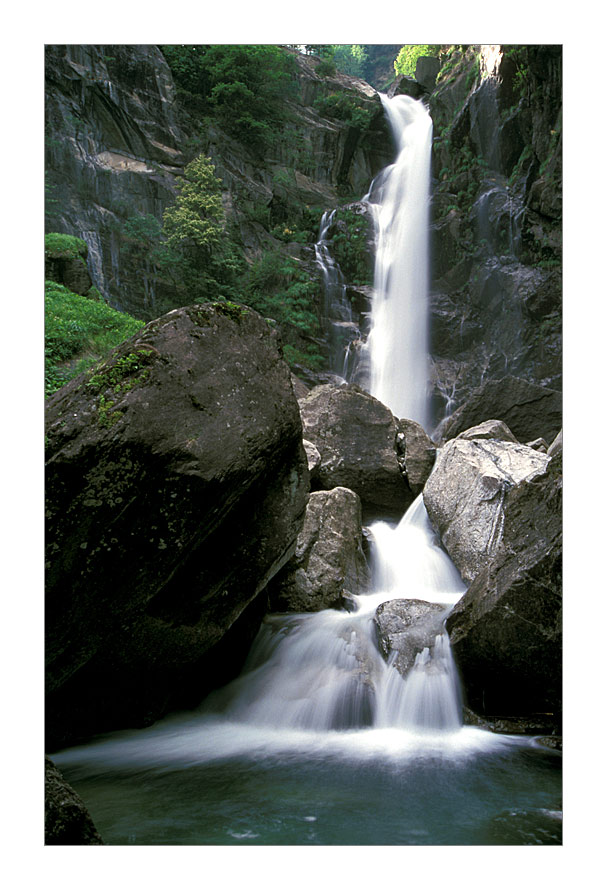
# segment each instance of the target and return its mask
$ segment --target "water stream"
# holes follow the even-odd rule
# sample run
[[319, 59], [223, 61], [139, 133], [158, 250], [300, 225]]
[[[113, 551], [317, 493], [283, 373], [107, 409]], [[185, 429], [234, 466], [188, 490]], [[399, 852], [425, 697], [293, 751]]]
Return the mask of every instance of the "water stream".
[[[265, 618], [240, 677], [207, 698], [196, 712], [172, 716], [145, 730], [116, 733], [53, 755], [53, 759], [82, 796], [107, 844], [485, 844], [560, 843], [560, 774], [557, 755], [536, 746], [531, 739], [501, 736], [463, 725], [460, 683], [444, 625], [417, 655], [412, 669], [402, 677], [392, 657], [385, 659], [379, 651], [375, 618], [377, 607], [390, 600], [418, 600], [443, 606], [443, 620], [465, 591], [461, 577], [437, 541], [420, 495], [398, 524], [373, 522], [373, 590], [353, 598], [352, 611], [333, 609], [307, 614], [272, 614]], [[373, 329], [370, 344], [375, 394], [399, 415], [424, 422], [427, 415], [425, 315], [427, 264], [427, 198], [431, 128], [425, 106], [404, 96], [383, 104], [399, 136], [399, 158], [383, 177]], [[329, 276], [335, 272], [321, 250], [319, 257]], [[335, 290], [342, 285], [335, 273]]]

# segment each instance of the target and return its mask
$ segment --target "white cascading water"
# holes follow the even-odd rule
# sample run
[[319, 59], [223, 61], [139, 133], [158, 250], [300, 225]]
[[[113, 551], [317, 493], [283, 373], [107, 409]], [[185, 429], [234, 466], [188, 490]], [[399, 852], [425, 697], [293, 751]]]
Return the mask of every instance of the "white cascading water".
[[396, 416], [415, 420], [427, 429], [429, 420], [427, 392], [428, 370], [428, 232], [432, 121], [424, 104], [404, 95], [390, 99], [381, 96], [398, 148], [397, 160], [381, 174], [380, 203], [374, 207], [377, 230], [377, 245], [371, 331], [368, 344], [371, 369], [370, 392], [390, 408]]
[[[443, 756], [499, 746], [499, 737], [463, 725], [458, 679], [445, 626], [418, 655], [405, 677], [379, 653], [374, 616], [380, 603], [404, 598], [443, 605], [443, 620], [466, 590], [458, 572], [438, 543], [420, 494], [396, 526], [380, 521], [372, 523], [374, 591], [353, 597], [354, 611], [330, 609], [315, 613], [266, 616], [240, 677], [207, 698], [196, 715], [168, 718], [155, 727], [92, 744], [57, 758], [57, 763], [98, 762], [201, 762], [243, 753], [254, 756], [287, 749], [342, 752], [362, 756], [424, 757], [434, 751]], [[423, 421], [426, 415], [424, 280], [426, 275], [427, 197], [431, 126], [423, 105], [405, 97], [382, 99], [391, 119], [402, 126], [399, 157], [384, 179], [383, 196], [388, 205], [379, 207], [380, 230], [378, 266], [381, 285], [374, 313], [373, 362], [381, 396], [397, 415]], [[415, 307], [402, 306], [410, 297]]]
[[[378, 651], [373, 617], [379, 604], [393, 599], [413, 599], [442, 604], [446, 614], [466, 590], [457, 571], [438, 544], [420, 495], [395, 529], [385, 522], [373, 523], [376, 592], [355, 597], [356, 612], [329, 610], [309, 615], [274, 616], [267, 620], [240, 678], [208, 702], [230, 718], [251, 725], [322, 732], [368, 726], [434, 732], [454, 731], [462, 726], [458, 679], [446, 631], [436, 636], [433, 644], [420, 652], [405, 679]], [[380, 176], [380, 204], [373, 206], [378, 230], [372, 327], [369, 344], [372, 372], [371, 391], [398, 416], [413, 419], [427, 427], [427, 355], [428, 213], [432, 122], [424, 105], [403, 95], [391, 100], [381, 97], [398, 144], [398, 160]], [[338, 307], [346, 304], [343, 283], [326, 248], [325, 237], [331, 219], [325, 213], [316, 255], [327, 281], [325, 291]]]
[[322, 314], [328, 329], [329, 351], [329, 369], [344, 379], [348, 379], [348, 366], [349, 344], [352, 339], [361, 336], [353, 322], [351, 305], [346, 294], [346, 285], [340, 268], [331, 255], [327, 241], [327, 235], [332, 225], [335, 214], [334, 210], [324, 212], [321, 220], [319, 238], [315, 245], [315, 259], [321, 271], [323, 282], [324, 303]]

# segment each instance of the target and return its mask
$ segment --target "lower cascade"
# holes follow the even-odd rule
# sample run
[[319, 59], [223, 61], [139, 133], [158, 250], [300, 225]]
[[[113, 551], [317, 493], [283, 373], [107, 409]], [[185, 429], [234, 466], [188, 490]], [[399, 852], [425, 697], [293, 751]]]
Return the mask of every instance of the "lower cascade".
[[[433, 647], [423, 647], [409, 673], [403, 678], [391, 659], [385, 661], [377, 647], [373, 617], [380, 603], [403, 597], [444, 605], [444, 618], [465, 589], [452, 562], [437, 545], [420, 495], [395, 529], [383, 522], [374, 523], [376, 591], [353, 597], [356, 612], [331, 609], [310, 614], [269, 615], [261, 629], [241, 676], [226, 688], [210, 698], [204, 711], [219, 713], [232, 720], [259, 726], [320, 731], [375, 727], [451, 733], [462, 728], [462, 713], [458, 679], [446, 630], [437, 635]], [[403, 589], [403, 578], [407, 579], [407, 590]]]

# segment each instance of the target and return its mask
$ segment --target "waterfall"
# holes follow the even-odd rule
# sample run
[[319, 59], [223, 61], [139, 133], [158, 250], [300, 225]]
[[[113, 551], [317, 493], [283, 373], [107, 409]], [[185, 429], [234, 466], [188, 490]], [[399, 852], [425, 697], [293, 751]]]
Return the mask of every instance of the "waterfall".
[[276, 730], [304, 730], [318, 732], [359, 729], [366, 727], [433, 733], [459, 730], [462, 723], [458, 679], [446, 631], [437, 634], [433, 644], [422, 649], [409, 673], [403, 678], [392, 659], [386, 661], [377, 648], [374, 615], [380, 603], [405, 598], [444, 605], [444, 618], [466, 589], [457, 571], [438, 544], [420, 495], [396, 527], [378, 521], [371, 526], [375, 547], [375, 591], [353, 597], [357, 611], [349, 612], [331, 609], [309, 614], [270, 615], [265, 619], [240, 678], [210, 697], [204, 711], [250, 726], [263, 726]]
[[353, 340], [361, 336], [353, 321], [351, 306], [346, 295], [346, 285], [339, 265], [331, 255], [327, 237], [335, 216], [335, 211], [325, 211], [321, 220], [319, 238], [315, 245], [315, 259], [322, 273], [324, 298], [322, 315], [325, 322], [329, 348], [329, 370], [344, 379], [349, 379], [348, 372], [350, 345]]
[[427, 429], [429, 418], [427, 390], [428, 368], [428, 240], [430, 168], [432, 135], [432, 121], [423, 103], [406, 96], [399, 96], [389, 99], [382, 95], [382, 101], [398, 147], [396, 162], [384, 171], [377, 185], [380, 201], [375, 211], [378, 229], [371, 331], [368, 344], [371, 367], [370, 391], [397, 416], [415, 420]]

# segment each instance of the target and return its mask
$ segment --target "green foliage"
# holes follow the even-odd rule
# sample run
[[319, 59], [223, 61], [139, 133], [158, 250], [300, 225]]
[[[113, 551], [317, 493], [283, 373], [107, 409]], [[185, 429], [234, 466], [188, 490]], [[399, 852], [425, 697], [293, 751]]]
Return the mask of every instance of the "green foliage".
[[163, 45], [161, 49], [170, 67], [182, 98], [190, 110], [214, 117], [226, 132], [257, 151], [261, 151], [276, 140], [281, 124], [280, 101], [291, 94], [294, 87], [295, 64], [291, 55], [279, 47], [271, 45]]
[[332, 254], [348, 281], [358, 285], [368, 285], [373, 283], [373, 261], [368, 249], [369, 233], [369, 223], [366, 217], [348, 208], [341, 208], [336, 211], [334, 222], [334, 232], [331, 238], [331, 244]]
[[311, 279], [309, 272], [293, 257], [285, 256], [278, 251], [266, 252], [251, 269], [244, 302], [264, 316], [273, 320], [280, 326], [285, 346], [285, 356], [288, 361], [302, 361], [310, 367], [321, 367], [323, 360], [314, 339], [320, 335], [320, 326], [316, 308], [319, 283]]
[[333, 45], [333, 57], [335, 66], [340, 71], [348, 75], [365, 79], [366, 69], [366, 65], [369, 57], [363, 45], [356, 44], [352, 45]]
[[210, 159], [201, 155], [186, 166], [176, 203], [165, 211], [163, 217], [163, 233], [170, 248], [191, 249], [208, 257], [219, 243], [224, 230], [225, 218], [221, 197], [221, 183], [214, 173], [214, 167]]
[[440, 50], [440, 45], [403, 45], [400, 50], [394, 62], [394, 67], [397, 74], [409, 76], [414, 76], [418, 59], [423, 56], [437, 56]]
[[45, 257], [50, 258], [57, 259], [86, 258], [88, 249], [85, 241], [75, 236], [59, 233], [49, 233], [45, 235]]
[[120, 356], [93, 369], [89, 374], [86, 386], [98, 392], [102, 392], [110, 389], [116, 394], [129, 391], [136, 385], [143, 382], [149, 375], [149, 370], [147, 366], [151, 360], [150, 347], [144, 344], [137, 350]]
[[[235, 287], [243, 270], [243, 259], [227, 229], [221, 194], [221, 183], [214, 173], [214, 168], [209, 158], [200, 156], [186, 166], [184, 179], [179, 188], [176, 204], [164, 211], [162, 235], [165, 240], [159, 243], [154, 254], [155, 262], [184, 287], [187, 293], [187, 302], [233, 297]], [[149, 233], [153, 239], [155, 233], [152, 227]], [[145, 228], [145, 220], [138, 224]]]
[[373, 111], [363, 105], [356, 96], [346, 93], [338, 93], [317, 99], [314, 103], [314, 107], [317, 112], [325, 117], [334, 118], [362, 131], [368, 128], [374, 115]]
[[91, 364], [108, 354], [110, 350], [140, 329], [143, 323], [96, 300], [73, 293], [63, 286], [52, 282], [46, 282], [45, 297], [45, 391], [48, 396]]
[[529, 63], [528, 46], [524, 45], [503, 45], [503, 60], [509, 60], [514, 66], [515, 70], [512, 81], [512, 85], [513, 95], [516, 103], [525, 95], [527, 87], [529, 75]]

